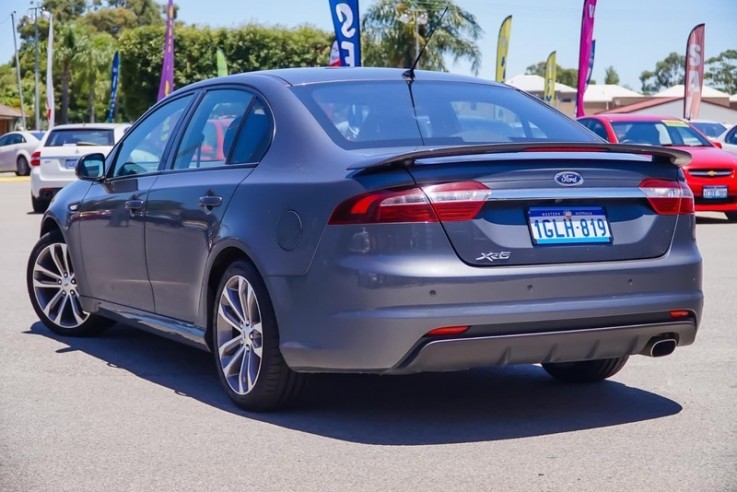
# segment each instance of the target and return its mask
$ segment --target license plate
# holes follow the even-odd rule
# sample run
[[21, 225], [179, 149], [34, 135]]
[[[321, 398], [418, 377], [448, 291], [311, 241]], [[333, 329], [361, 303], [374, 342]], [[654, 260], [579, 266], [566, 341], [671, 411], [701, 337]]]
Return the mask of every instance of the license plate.
[[78, 161], [78, 159], [74, 158], [76, 159], [66, 159], [64, 167], [66, 168], [64, 169], [73, 169], [75, 168]]
[[703, 188], [703, 199], [722, 199], [727, 198], [727, 186], [707, 186]]
[[534, 243], [542, 245], [601, 243], [610, 243], [612, 238], [608, 220], [602, 208], [598, 207], [549, 208], [537, 207], [531, 207], [528, 213], [529, 226]]

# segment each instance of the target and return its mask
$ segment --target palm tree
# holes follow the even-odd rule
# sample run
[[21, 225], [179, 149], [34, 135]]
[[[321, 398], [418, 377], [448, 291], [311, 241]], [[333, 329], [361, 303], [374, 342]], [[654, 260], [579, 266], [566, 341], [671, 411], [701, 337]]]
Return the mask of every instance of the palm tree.
[[[483, 32], [474, 15], [464, 10], [450, 0], [380, 0], [369, 9], [362, 22], [363, 40], [363, 65], [370, 66], [410, 67], [417, 56], [418, 48], [422, 48], [427, 43], [429, 34], [435, 29], [432, 39], [426, 48], [419, 65], [425, 69], [447, 71], [445, 60], [449, 56], [454, 62], [464, 59], [470, 61], [472, 71], [478, 73], [481, 60], [481, 54], [476, 42]], [[441, 19], [446, 6], [447, 11]]]
[[87, 37], [82, 38], [78, 45], [78, 51], [73, 58], [75, 68], [78, 67], [82, 75], [83, 85], [83, 90], [87, 91], [88, 101], [88, 106], [89, 122], [95, 122], [95, 103], [99, 77], [110, 65], [114, 52], [114, 42], [112, 36], [106, 33], [95, 33]]
[[76, 23], [70, 23], [63, 26], [60, 33], [59, 39], [55, 47], [55, 56], [58, 64], [61, 65], [61, 98], [60, 121], [63, 124], [68, 123], [68, 119], [70, 98], [70, 85], [72, 78], [72, 64], [75, 56], [84, 40], [82, 39], [86, 34]]

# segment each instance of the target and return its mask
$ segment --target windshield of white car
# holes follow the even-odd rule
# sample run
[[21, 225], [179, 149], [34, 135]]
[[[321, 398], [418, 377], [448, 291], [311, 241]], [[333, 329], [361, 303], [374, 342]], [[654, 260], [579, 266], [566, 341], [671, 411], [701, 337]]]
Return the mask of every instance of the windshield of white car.
[[114, 143], [114, 135], [112, 129], [91, 129], [83, 128], [81, 129], [56, 129], [52, 130], [45, 143], [45, 147], [78, 146], [112, 146]]
[[709, 147], [712, 145], [706, 139], [684, 122], [680, 120], [665, 120], [661, 121], [654, 120], [650, 121], [623, 121], [611, 122], [619, 143], [662, 146]]
[[708, 137], [717, 137], [726, 130], [726, 126], [720, 123], [716, 122], [702, 122], [690, 121], [691, 125], [698, 129], [702, 133]]
[[411, 94], [406, 81], [370, 81], [311, 84], [293, 87], [294, 92], [332, 139], [341, 147], [349, 149], [376, 147], [486, 144], [520, 142], [597, 142], [601, 141], [583, 127], [534, 98], [514, 90], [482, 83], [425, 81], [414, 80]]

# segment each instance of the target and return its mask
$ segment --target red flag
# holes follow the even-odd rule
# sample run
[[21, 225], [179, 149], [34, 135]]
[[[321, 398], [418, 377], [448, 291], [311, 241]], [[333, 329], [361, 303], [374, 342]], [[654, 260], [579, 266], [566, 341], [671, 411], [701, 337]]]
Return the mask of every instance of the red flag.
[[704, 49], [705, 27], [703, 23], [696, 26], [691, 32], [688, 38], [686, 50], [684, 96], [684, 118], [688, 120], [698, 117], [698, 113], [700, 107], [704, 68]]
[[594, 23], [594, 16], [597, 0], [584, 0], [579, 51], [578, 77], [577, 90], [576, 117], [584, 116], [584, 104], [583, 100], [587, 82], [587, 74], [591, 60]]

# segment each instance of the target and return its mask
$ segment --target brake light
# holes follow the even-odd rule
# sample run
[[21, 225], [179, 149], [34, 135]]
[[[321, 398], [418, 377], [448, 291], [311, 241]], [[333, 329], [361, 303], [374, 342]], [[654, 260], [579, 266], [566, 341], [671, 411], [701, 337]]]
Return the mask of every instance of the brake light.
[[682, 181], [670, 181], [650, 178], [642, 181], [640, 187], [647, 197], [649, 203], [655, 212], [661, 215], [672, 215], [691, 214], [695, 213], [694, 197], [692, 192], [686, 183]]
[[468, 181], [407, 188], [384, 190], [362, 194], [344, 201], [334, 211], [329, 221], [330, 225], [347, 224], [390, 223], [411, 222], [464, 221], [473, 219], [480, 211], [492, 191], [483, 184], [475, 181]]
[[40, 157], [41, 153], [40, 151], [36, 151], [32, 153], [30, 164], [32, 167], [39, 166], [40, 166]]
[[459, 335], [465, 332], [469, 329], [469, 326], [451, 326], [447, 327], [443, 327], [434, 329], [430, 331], [425, 335], [429, 336], [434, 336], [455, 335]]

